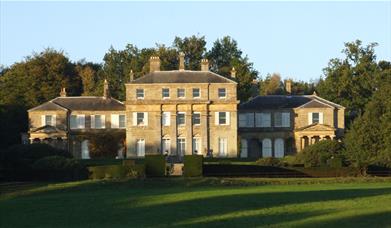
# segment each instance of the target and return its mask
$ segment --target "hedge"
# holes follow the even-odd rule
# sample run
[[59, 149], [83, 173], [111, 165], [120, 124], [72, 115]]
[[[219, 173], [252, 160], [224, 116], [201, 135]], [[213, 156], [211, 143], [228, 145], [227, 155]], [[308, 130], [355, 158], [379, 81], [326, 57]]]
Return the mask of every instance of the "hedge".
[[165, 156], [160, 154], [155, 154], [157, 155], [145, 155], [145, 168], [146, 174], [147, 176], [156, 177], [160, 177], [165, 176], [166, 172], [166, 163]]
[[62, 181], [77, 180], [88, 179], [88, 170], [78, 160], [74, 159], [70, 159], [59, 156], [49, 156], [41, 159], [35, 162], [32, 166], [33, 180], [43, 180]]
[[203, 168], [203, 156], [201, 155], [185, 155], [184, 158], [184, 176], [187, 177], [197, 177], [202, 176]]
[[144, 177], [145, 175], [145, 166], [142, 164], [135, 164], [133, 165], [112, 165], [102, 166], [88, 167], [90, 174], [89, 178], [92, 179], [101, 179], [110, 178], [119, 179], [129, 177]]

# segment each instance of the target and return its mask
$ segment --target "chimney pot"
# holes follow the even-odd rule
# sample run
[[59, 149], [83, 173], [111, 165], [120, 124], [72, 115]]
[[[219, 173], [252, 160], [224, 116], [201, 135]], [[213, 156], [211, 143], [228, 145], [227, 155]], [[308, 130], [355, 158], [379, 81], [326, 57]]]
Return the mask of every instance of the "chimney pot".
[[131, 69], [129, 75], [129, 79], [131, 83], [134, 79], [134, 74], [132, 69]]
[[181, 71], [185, 70], [185, 65], [184, 60], [185, 54], [182, 52], [180, 52], [179, 55], [179, 70], [183, 70]]
[[104, 99], [106, 99], [110, 97], [109, 90], [109, 86], [107, 81], [105, 78], [104, 82], [103, 95]]
[[61, 88], [60, 96], [63, 97], [67, 97], [67, 95], [66, 88], [62, 87], [64, 88]]
[[231, 76], [232, 78], [236, 78], [236, 71], [234, 67], [232, 67], [231, 72]]
[[290, 80], [286, 80], [285, 83], [285, 89], [288, 95], [291, 95], [292, 91], [291, 89], [292, 85], [292, 81]]
[[208, 59], [201, 59], [201, 71], [209, 71], [209, 64]]
[[151, 56], [149, 61], [150, 63], [150, 71], [151, 73], [156, 71], [160, 71], [160, 58], [157, 56]]

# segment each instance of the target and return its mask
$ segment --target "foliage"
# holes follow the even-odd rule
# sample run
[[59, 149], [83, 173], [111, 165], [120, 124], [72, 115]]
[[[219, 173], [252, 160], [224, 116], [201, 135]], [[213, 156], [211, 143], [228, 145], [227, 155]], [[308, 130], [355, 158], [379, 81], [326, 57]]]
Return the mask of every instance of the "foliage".
[[94, 159], [95, 158], [114, 158], [118, 155], [118, 151], [124, 144], [125, 136], [125, 132], [113, 131], [105, 131], [101, 133], [92, 132], [94, 133], [89, 133], [87, 136], [89, 143], [89, 147], [90, 157]]
[[40, 159], [34, 162], [32, 166], [33, 171], [35, 180], [53, 180], [57, 181], [64, 180], [74, 180], [87, 179], [88, 175], [88, 172], [85, 166], [81, 164], [78, 160], [74, 159], [70, 159], [60, 156], [49, 156]]
[[145, 155], [145, 167], [146, 175], [148, 176], [157, 177], [161, 177], [166, 175], [166, 163], [165, 156], [160, 154], [155, 154], [157, 155]]
[[258, 165], [265, 166], [282, 166], [282, 159], [278, 158], [271, 157], [267, 157], [265, 158], [261, 158], [256, 161], [257, 166]]
[[302, 163], [307, 167], [312, 167], [325, 166], [327, 165], [327, 161], [332, 158], [343, 158], [342, 152], [343, 150], [343, 144], [337, 141], [333, 140], [323, 140], [321, 141], [306, 147], [300, 152], [297, 156], [298, 161]]
[[4, 105], [0, 104], [0, 144], [0, 148], [4, 149], [12, 145], [21, 143], [21, 137], [20, 132], [27, 132], [28, 126], [29, 125], [28, 120], [27, 113], [24, 106], [18, 105]]
[[391, 102], [390, 98], [391, 90], [391, 70], [390, 73], [382, 82], [382, 83], [374, 94], [370, 102], [365, 107], [365, 113], [357, 118], [353, 123], [345, 138], [346, 152], [346, 156], [353, 165], [362, 169], [364, 173], [368, 165], [375, 164], [391, 167]]
[[283, 83], [282, 83], [280, 74], [277, 74], [275, 73], [271, 75], [267, 75], [267, 76], [262, 82], [261, 80], [260, 91], [260, 95], [281, 95], [285, 94], [284, 87]]
[[203, 168], [202, 170], [203, 164], [203, 156], [201, 155], [185, 155], [184, 158], [184, 176], [187, 177], [198, 177], [202, 176]]
[[173, 47], [177, 49], [179, 51], [184, 53], [185, 55], [185, 63], [186, 69], [193, 70], [200, 70], [201, 59], [203, 58], [206, 52], [206, 41], [204, 36], [199, 37], [194, 35], [190, 37], [179, 38], [181, 37], [175, 37], [173, 44]]
[[98, 166], [94, 166], [88, 167], [88, 169], [90, 173], [90, 179], [99, 179], [112, 178], [116, 179], [127, 178], [144, 177], [145, 175], [145, 166], [142, 164], [130, 164], [132, 165], [126, 164], [128, 165], [114, 165]]

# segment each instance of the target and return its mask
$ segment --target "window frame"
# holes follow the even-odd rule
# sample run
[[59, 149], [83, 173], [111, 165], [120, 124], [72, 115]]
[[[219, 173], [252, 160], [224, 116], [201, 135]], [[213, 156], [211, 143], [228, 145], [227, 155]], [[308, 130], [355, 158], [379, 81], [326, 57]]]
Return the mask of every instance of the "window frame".
[[[202, 125], [201, 124], [201, 113], [199, 112], [193, 112], [192, 117], [192, 124], [196, 126]], [[198, 115], [198, 119], [199, 123], [195, 123], [195, 116]]]
[[[122, 129], [126, 128], [126, 115], [124, 114], [118, 114], [118, 128]], [[123, 118], [123, 126], [121, 126], [121, 115]]]
[[169, 112], [163, 112], [162, 115], [162, 126], [168, 126], [172, 125], [170, 124], [171, 120], [170, 121], [171, 117], [171, 113]]
[[[143, 112], [137, 112], [136, 115], [136, 125], [139, 126], [145, 126], [145, 113]], [[142, 120], [143, 121], [139, 122], [140, 116], [139, 118], [139, 114], [142, 114]]]
[[[227, 112], [218, 112], [218, 125], [227, 125]], [[224, 123], [221, 123], [221, 118], [220, 114], [221, 114], [224, 113]]]
[[[311, 115], [312, 120], [312, 124], [317, 123], [319, 124], [320, 122], [320, 113], [318, 112], [312, 112], [312, 117]], [[315, 119], [314, 115], [317, 114], [318, 115], [317, 120], [318, 121], [314, 121]]]
[[[186, 125], [186, 113], [184, 112], [178, 112], [177, 115], [177, 126], [182, 127]], [[179, 123], [180, 117], [180, 115], [183, 115], [183, 123]]]
[[[136, 91], [136, 99], [144, 99], [145, 97], [145, 93], [143, 88], [137, 88]], [[139, 96], [139, 92], [141, 91], [142, 92], [142, 96]]]
[[[192, 88], [192, 98], [195, 99], [200, 99], [201, 97], [201, 89], [199, 88]], [[198, 90], [198, 96], [194, 96], [195, 89], [196, 90]]]
[[[170, 88], [162, 88], [162, 99], [169, 99], [170, 97]], [[164, 93], [168, 93], [168, 95], [168, 96], [164, 96], [167, 95], [167, 94]]]
[[[225, 88], [218, 88], [218, 97], [219, 99], [223, 99], [227, 98], [227, 89]], [[224, 90], [224, 96], [220, 96], [220, 90]]]
[[[178, 88], [177, 91], [177, 97], [180, 99], [185, 99], [186, 95], [186, 90], [183, 88]], [[180, 96], [180, 91], [183, 91], [183, 96]]]

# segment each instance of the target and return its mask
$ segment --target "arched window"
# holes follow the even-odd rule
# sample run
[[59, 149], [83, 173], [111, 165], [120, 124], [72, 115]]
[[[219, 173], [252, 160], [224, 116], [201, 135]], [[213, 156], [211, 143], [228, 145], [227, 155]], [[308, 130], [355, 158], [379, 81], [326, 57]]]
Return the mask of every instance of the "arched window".
[[262, 157], [271, 157], [272, 155], [272, 144], [271, 139], [267, 138], [265, 138], [264, 140], [263, 138], [262, 145]]
[[284, 140], [280, 138], [279, 138], [274, 141], [274, 147], [275, 157], [280, 158], [284, 157]]

